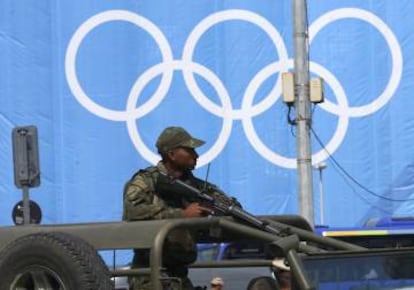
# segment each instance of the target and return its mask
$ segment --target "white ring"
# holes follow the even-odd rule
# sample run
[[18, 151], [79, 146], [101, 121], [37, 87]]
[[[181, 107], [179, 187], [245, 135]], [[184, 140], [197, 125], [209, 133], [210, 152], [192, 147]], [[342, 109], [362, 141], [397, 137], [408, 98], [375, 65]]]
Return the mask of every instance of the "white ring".
[[[206, 32], [210, 28], [218, 23], [231, 20], [243, 20], [255, 24], [261, 28], [267, 33], [277, 49], [280, 59], [279, 61], [283, 63], [288, 59], [287, 51], [282, 38], [276, 28], [267, 20], [261, 16], [252, 12], [241, 10], [227, 10], [212, 14], [201, 21], [191, 32], [184, 47], [182, 60], [191, 64], [195, 47], [202, 34]], [[186, 84], [191, 93], [198, 103], [205, 108], [211, 113], [217, 116], [225, 118], [226, 116], [222, 115], [223, 110], [208, 98], [200, 89], [192, 73], [184, 67], [183, 71]], [[274, 97], [278, 86], [280, 86], [280, 77], [267, 97], [247, 111], [233, 110], [229, 112], [231, 119], [241, 119], [246, 117], [246, 115], [251, 116], [259, 114], [267, 109], [275, 102]]]
[[[385, 89], [379, 97], [369, 104], [357, 107], [347, 107], [348, 112], [346, 114], [351, 117], [361, 117], [373, 113], [383, 107], [392, 97], [398, 87], [402, 74], [403, 60], [400, 46], [395, 36], [389, 27], [378, 17], [372, 13], [361, 9], [353, 8], [344, 8], [331, 11], [323, 15], [313, 22], [309, 29], [309, 44], [318, 32], [324, 27], [330, 23], [343, 18], [356, 18], [367, 22], [371, 24], [381, 32], [385, 39], [390, 49], [392, 58], [393, 65], [390, 79]], [[326, 99], [325, 100], [323, 108], [334, 114], [339, 114], [340, 111], [337, 105]]]
[[[294, 158], [290, 158], [284, 157], [274, 152], [265, 145], [258, 136], [254, 128], [252, 118], [244, 118], [242, 121], [245, 133], [251, 144], [257, 153], [274, 164], [283, 167], [292, 169], [297, 167], [297, 160]], [[244, 104], [245, 106], [249, 107], [253, 101], [255, 93], [263, 81], [273, 74], [280, 70], [280, 63], [274, 63], [259, 72], [251, 82], [251, 88], [246, 89], [246, 100]], [[310, 62], [310, 71], [319, 71], [319, 75], [323, 76], [327, 82], [332, 84], [331, 86], [333, 91], [337, 93], [339, 107], [347, 108], [347, 99], [344, 91], [337, 79], [327, 70], [315, 63]], [[325, 147], [330, 154], [333, 154], [343, 140], [348, 127], [349, 119], [344, 113], [338, 116], [338, 124], [334, 135], [327, 145]], [[326, 159], [328, 156], [327, 152], [322, 148], [320, 151], [312, 155], [312, 163], [316, 164]], [[293, 66], [293, 61], [289, 61], [288, 65]], [[255, 80], [257, 77], [258, 81]]]
[[[92, 100], [83, 90], [77, 77], [76, 68], [76, 58], [78, 50], [83, 40], [87, 35], [91, 31], [98, 26], [109, 21], [125, 21], [130, 22], [147, 31], [153, 37], [161, 51], [163, 62], [171, 62], [173, 58], [171, 49], [167, 40], [158, 27], [144, 17], [125, 10], [111, 10], [97, 14], [90, 18], [81, 25], [74, 34], [71, 39], [68, 46], [65, 59], [65, 69], [67, 81], [72, 92], [81, 105], [94, 114], [108, 120], [119, 121], [126, 121], [128, 113], [124, 111], [113, 110], [103, 107]], [[162, 89], [170, 86], [173, 75], [173, 70], [166, 70], [162, 77], [161, 84], [152, 97], [159, 100], [160, 102], [166, 92]], [[148, 105], [144, 104], [141, 108], [134, 108], [134, 113], [138, 116], [146, 113], [142, 111], [148, 110]]]
[[[148, 149], [140, 137], [137, 126], [137, 120], [148, 114], [160, 104], [170, 88], [175, 70], [182, 70], [188, 89], [198, 103], [209, 112], [224, 119], [222, 127], [218, 138], [211, 148], [200, 157], [198, 167], [207, 164], [219, 155], [227, 143], [231, 133], [233, 120], [240, 119], [242, 123], [247, 138], [257, 152], [267, 160], [282, 167], [291, 168], [296, 168], [296, 159], [284, 157], [272, 151], [260, 140], [254, 128], [252, 118], [262, 113], [275, 104], [281, 94], [280, 74], [288, 67], [293, 67], [293, 61], [288, 59], [287, 51], [283, 41], [278, 31], [269, 21], [257, 14], [244, 10], [227, 10], [212, 14], [201, 21], [191, 32], [184, 46], [182, 60], [174, 60], [169, 43], [161, 31], [151, 22], [145, 18], [129, 11], [121, 10], [111, 10], [96, 15], [90, 18], [81, 25], [74, 34], [69, 43], [65, 58], [65, 73], [70, 88], [78, 102], [92, 113], [105, 119], [116, 121], [126, 121], [130, 136], [139, 153], [149, 162], [156, 163], [159, 158], [157, 154]], [[83, 90], [78, 80], [76, 72], [76, 62], [77, 52], [83, 40], [95, 27], [110, 21], [125, 21], [130, 22], [147, 31], [154, 39], [161, 51], [162, 62], [148, 69], [139, 76], [132, 87], [129, 94], [125, 111], [112, 110], [101, 106], [93, 101]], [[255, 24], [265, 31], [273, 42], [279, 55], [279, 61], [268, 65], [258, 72], [246, 87], [242, 101], [241, 109], [233, 110], [230, 96], [221, 81], [214, 72], [205, 67], [192, 61], [194, 50], [201, 36], [214, 25], [228, 20], [242, 20]], [[330, 23], [343, 18], [357, 18], [372, 24], [384, 37], [390, 49], [393, 63], [390, 79], [381, 95], [368, 105], [350, 108], [343, 88], [336, 78], [325, 68], [310, 61], [310, 70], [324, 77], [336, 94], [338, 101], [337, 105], [328, 100], [321, 104], [321, 108], [338, 116], [338, 123], [335, 133], [326, 146], [327, 151], [333, 154], [343, 141], [349, 122], [349, 117], [360, 117], [373, 113], [385, 105], [391, 98], [395, 92], [401, 79], [402, 71], [402, 53], [398, 42], [391, 30], [380, 18], [365, 10], [353, 8], [346, 8], [330, 11], [319, 18], [309, 27], [310, 42], [321, 29]], [[222, 104], [222, 108], [210, 100], [201, 90], [195, 80], [194, 73], [198, 74], [207, 80], [216, 91]], [[258, 103], [253, 105], [254, 98], [259, 88], [269, 77], [279, 71], [279, 78], [269, 94]], [[162, 73], [162, 79], [155, 93], [143, 104], [137, 107], [138, 98], [147, 84]], [[321, 162], [329, 156], [323, 149], [312, 155], [313, 163]]]
[[[223, 107], [223, 115], [228, 115], [225, 111], [231, 111], [231, 101], [227, 91], [217, 76], [205, 67], [199, 64], [193, 63], [186, 63], [177, 60], [170, 63], [161, 63], [154, 66], [147, 70], [136, 82], [133, 87], [133, 94], [131, 93], [127, 103], [127, 111], [132, 111], [135, 107], [141, 92], [145, 85], [143, 79], [148, 83], [151, 79], [164, 72], [165, 69], [183, 70], [185, 68], [197, 73], [203, 77], [212, 84], [221, 100]], [[214, 160], [220, 153], [226, 145], [231, 133], [232, 127], [232, 119], [228, 117], [229, 118], [223, 118], [223, 123], [221, 131], [218, 138], [209, 150], [201, 155], [200, 155], [197, 166], [200, 167]], [[136, 117], [132, 114], [127, 120], [127, 128], [133, 142], [138, 152], [150, 163], [155, 164], [159, 159], [159, 155], [150, 150], [143, 141], [138, 132]]]

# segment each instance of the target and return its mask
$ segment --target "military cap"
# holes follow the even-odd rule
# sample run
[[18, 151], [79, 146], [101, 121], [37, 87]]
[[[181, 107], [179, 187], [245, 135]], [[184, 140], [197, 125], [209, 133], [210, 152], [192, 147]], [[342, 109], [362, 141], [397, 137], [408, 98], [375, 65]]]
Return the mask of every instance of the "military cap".
[[166, 127], [160, 135], [157, 140], [156, 145], [159, 153], [165, 152], [175, 148], [180, 147], [196, 148], [206, 143], [205, 141], [192, 137], [188, 132], [181, 127]]

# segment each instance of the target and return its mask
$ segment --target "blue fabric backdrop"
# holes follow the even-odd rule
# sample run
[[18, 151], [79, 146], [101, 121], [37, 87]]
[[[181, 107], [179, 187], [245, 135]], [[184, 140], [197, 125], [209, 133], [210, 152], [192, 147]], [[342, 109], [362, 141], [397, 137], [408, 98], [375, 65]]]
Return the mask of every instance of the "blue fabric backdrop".
[[[0, 1], [0, 224], [11, 224], [11, 210], [22, 194], [13, 184], [11, 131], [15, 126], [34, 125], [38, 127], [42, 178], [41, 186], [30, 191], [31, 196], [43, 209], [43, 223], [78, 222], [120, 220], [122, 209], [122, 186], [137, 169], [156, 162], [155, 139], [163, 128], [170, 125], [181, 125], [208, 143], [200, 149], [198, 176], [204, 177], [210, 163], [209, 180], [240, 200], [246, 209], [256, 214], [298, 213], [297, 173], [295, 167], [296, 142], [295, 131], [286, 121], [288, 112], [280, 97], [280, 72], [290, 70], [293, 54], [291, 1], [257, 0], [235, 1], [183, 1], [169, 0], [147, 1], [17, 1]], [[375, 0], [334, 1], [312, 0], [309, 5], [311, 75], [324, 77], [326, 102], [313, 108], [312, 150], [314, 163], [327, 162], [327, 167], [323, 172], [323, 188], [325, 195], [325, 222], [335, 226], [359, 225], [369, 218], [385, 215], [409, 216], [413, 213], [414, 119], [412, 94], [414, 82], [413, 1]], [[314, 172], [315, 223], [320, 222], [318, 171]]]

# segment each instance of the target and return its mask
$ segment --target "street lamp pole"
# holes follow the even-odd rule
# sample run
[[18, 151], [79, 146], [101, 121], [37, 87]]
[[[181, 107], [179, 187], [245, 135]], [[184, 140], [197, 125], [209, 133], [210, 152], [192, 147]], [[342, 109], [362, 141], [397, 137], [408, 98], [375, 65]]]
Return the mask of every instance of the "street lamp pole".
[[321, 162], [313, 166], [317, 171], [318, 169], [319, 175], [319, 181], [320, 201], [320, 219], [321, 225], [324, 225], [325, 224], [325, 220], [324, 201], [324, 197], [323, 178], [323, 171], [327, 166], [328, 165], [324, 162]]

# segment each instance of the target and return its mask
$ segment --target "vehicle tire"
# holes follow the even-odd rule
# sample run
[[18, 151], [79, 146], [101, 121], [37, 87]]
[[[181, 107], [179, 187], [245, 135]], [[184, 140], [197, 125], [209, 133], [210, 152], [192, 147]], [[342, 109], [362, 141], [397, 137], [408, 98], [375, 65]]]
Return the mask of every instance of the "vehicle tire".
[[83, 240], [77, 237], [68, 234], [55, 232], [46, 233], [42, 232], [21, 237], [12, 242], [0, 252], [0, 289], [17, 290], [17, 289], [36, 290], [40, 289], [51, 290], [108, 290], [113, 289], [113, 284], [110, 278], [110, 274], [108, 269], [100, 256], [93, 247]]

